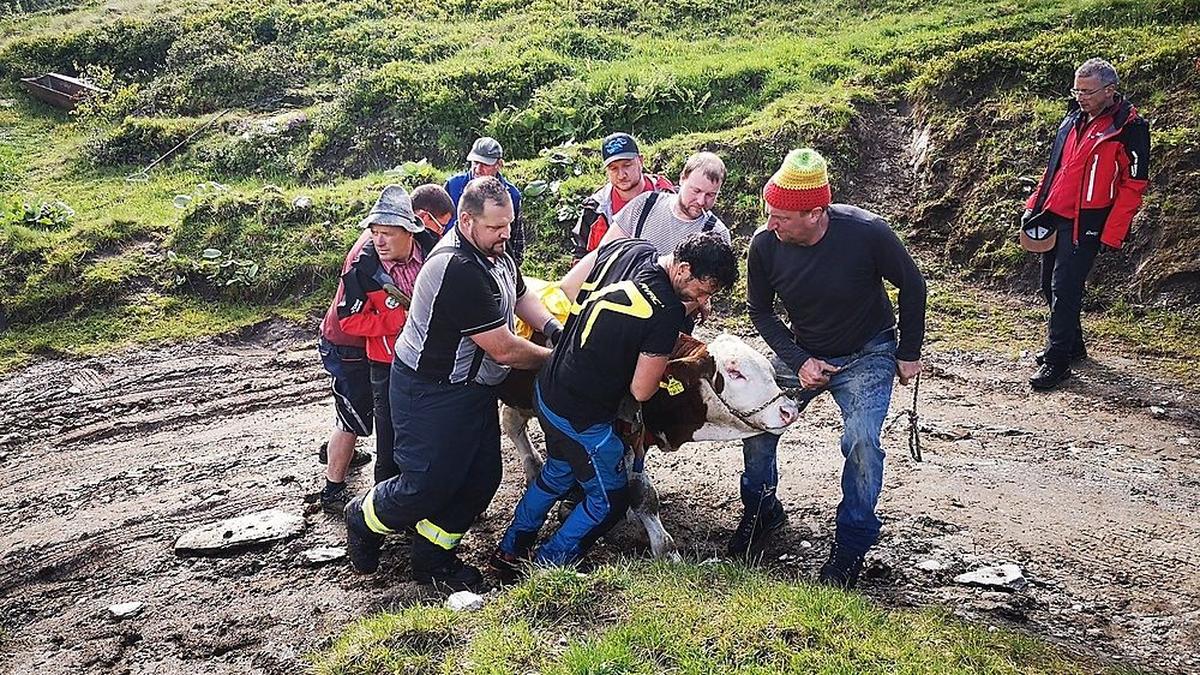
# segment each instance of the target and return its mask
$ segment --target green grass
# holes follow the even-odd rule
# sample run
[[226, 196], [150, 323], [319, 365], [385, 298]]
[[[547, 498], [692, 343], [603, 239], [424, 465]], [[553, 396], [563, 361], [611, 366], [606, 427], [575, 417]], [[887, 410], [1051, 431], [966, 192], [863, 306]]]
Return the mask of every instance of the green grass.
[[734, 565], [665, 564], [640, 561], [606, 566], [584, 577], [568, 569], [544, 570], [499, 594], [481, 612], [456, 614], [440, 607], [419, 605], [362, 619], [349, 627], [329, 648], [311, 657], [317, 672], [326, 675], [362, 673], [758, 673], [1097, 673], [1096, 665], [1081, 663], [1036, 640], [1006, 631], [965, 624], [937, 611], [884, 610], [860, 596], [795, 581], [775, 579], [761, 571]]
[[[252, 4], [207, 0], [171, 4], [150, 0], [71, 6], [39, 0], [0, 16], [0, 71], [8, 79], [52, 69], [89, 74], [114, 95], [74, 116], [32, 102], [13, 84], [0, 84], [0, 295], [18, 334], [54, 333], [63, 352], [94, 348], [93, 334], [69, 328], [134, 314], [146, 295], [194, 306], [258, 308], [259, 316], [328, 293], [354, 222], [382, 184], [438, 180], [457, 169], [472, 137], [483, 132], [501, 137], [511, 160], [505, 171], [520, 187], [541, 179], [557, 187], [524, 205], [530, 246], [526, 272], [547, 278], [560, 275], [569, 261], [566, 236], [580, 199], [603, 180], [595, 141], [613, 128], [640, 134], [652, 169], [675, 177], [687, 154], [702, 148], [721, 152], [731, 172], [716, 210], [742, 240], [760, 221], [758, 190], [790, 147], [813, 144], [831, 159], [835, 195], [860, 184], [879, 109], [912, 104], [911, 124], [932, 134], [911, 198], [890, 216], [914, 246], [943, 264], [939, 274], [953, 281], [962, 270], [1002, 285], [1021, 271], [1025, 258], [1008, 236], [1031, 177], [1039, 171], [1074, 63], [1084, 54], [1108, 53], [1125, 73], [1128, 90], [1153, 116], [1158, 148], [1139, 253], [1125, 262], [1138, 297], [1191, 283], [1198, 248], [1196, 129], [1200, 10], [1184, 0], [1039, 0], [1019, 3], [838, 0], [804, 12], [778, 1], [615, 5], [610, 0], [435, 2], [313, 0]], [[1160, 313], [1167, 331], [1142, 331], [1146, 319], [1124, 311], [1136, 293], [1113, 285], [1097, 332], [1123, 345], [1191, 359], [1195, 332], [1175, 309]], [[997, 307], [976, 310], [948, 296], [932, 298], [931, 339], [946, 345], [1006, 344], [978, 339], [1015, 323]], [[232, 112], [139, 183], [124, 178], [225, 107]], [[63, 221], [35, 223], [25, 214], [62, 201], [74, 212]], [[124, 340], [158, 340], [151, 322], [134, 323]], [[180, 338], [212, 333], [214, 322], [185, 322]], [[216, 270], [201, 257], [206, 248], [217, 248], [230, 266]], [[424, 158], [431, 160], [407, 176], [385, 171]], [[303, 121], [283, 129], [273, 122], [281, 109]], [[299, 195], [313, 198], [310, 211], [291, 206]], [[235, 279], [231, 271], [253, 267], [259, 274]], [[180, 194], [194, 197], [182, 210], [173, 204]], [[31, 340], [7, 341], [21, 351]]]

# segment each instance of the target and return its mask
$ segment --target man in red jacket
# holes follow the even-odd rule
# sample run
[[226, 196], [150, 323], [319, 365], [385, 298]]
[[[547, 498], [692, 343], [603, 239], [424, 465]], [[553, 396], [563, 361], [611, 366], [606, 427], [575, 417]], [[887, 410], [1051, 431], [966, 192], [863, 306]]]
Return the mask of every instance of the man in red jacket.
[[1038, 231], [1056, 233], [1053, 248], [1042, 253], [1041, 289], [1050, 307], [1047, 348], [1038, 356], [1039, 369], [1029, 381], [1034, 390], [1052, 390], [1071, 375], [1070, 362], [1087, 357], [1079, 318], [1085, 282], [1101, 245], [1116, 250], [1123, 245], [1148, 184], [1150, 145], [1148, 123], [1138, 115], [1136, 108], [1117, 91], [1119, 80], [1113, 65], [1095, 57], [1081, 64], [1074, 75], [1073, 99], [1054, 141], [1047, 170], [1026, 205], [1021, 228], [1027, 235]]
[[572, 232], [575, 243], [574, 257], [577, 261], [599, 246], [615, 216], [625, 205], [644, 192], [675, 192], [674, 185], [664, 176], [644, 173], [644, 160], [635, 139], [627, 133], [619, 132], [605, 137], [601, 144], [602, 163], [609, 181], [583, 202], [581, 214]]
[[[388, 185], [366, 218], [361, 221], [364, 232], [347, 257], [336, 295], [322, 326], [322, 360], [332, 376], [338, 425], [329, 442], [326, 484], [320, 496], [323, 510], [340, 514], [350, 496], [345, 486], [345, 474], [352, 461], [355, 438], [370, 434], [373, 421], [376, 438], [375, 482], [395, 476], [388, 382], [395, 340], [405, 322], [407, 305], [417, 273], [453, 213], [453, 206], [444, 188], [433, 184], [418, 186], [411, 196], [399, 185]], [[359, 339], [361, 347], [345, 345]]]

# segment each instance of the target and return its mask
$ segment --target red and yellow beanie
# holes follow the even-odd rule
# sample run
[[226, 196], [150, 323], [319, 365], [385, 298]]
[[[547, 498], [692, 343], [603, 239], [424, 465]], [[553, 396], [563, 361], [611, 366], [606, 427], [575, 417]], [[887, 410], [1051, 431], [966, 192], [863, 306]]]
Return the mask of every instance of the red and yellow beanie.
[[782, 165], [769, 180], [763, 192], [764, 199], [770, 206], [787, 211], [806, 211], [816, 208], [828, 206], [832, 202], [826, 161], [817, 151], [810, 148], [789, 151]]

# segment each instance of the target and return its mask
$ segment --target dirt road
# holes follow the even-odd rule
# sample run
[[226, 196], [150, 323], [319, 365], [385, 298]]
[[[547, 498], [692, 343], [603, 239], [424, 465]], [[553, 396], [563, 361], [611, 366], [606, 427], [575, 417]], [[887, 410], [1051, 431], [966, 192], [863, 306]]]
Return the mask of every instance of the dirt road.
[[[176, 557], [173, 540], [193, 526], [273, 506], [300, 514], [320, 481], [314, 450], [326, 433], [332, 413], [309, 332], [273, 322], [236, 336], [168, 348], [135, 350], [100, 358], [41, 362], [0, 379], [0, 671], [26, 673], [128, 672], [289, 673], [305, 668], [305, 654], [323, 646], [352, 618], [428, 596], [407, 579], [403, 558], [392, 548], [379, 576], [358, 578], [342, 563], [307, 568], [298, 556], [306, 548], [343, 543], [338, 520], [314, 512], [302, 536], [268, 547], [216, 558]], [[1139, 366], [1101, 352], [1067, 389], [1033, 396], [1023, 382], [1031, 366], [998, 355], [934, 352], [921, 389], [925, 463], [909, 460], [903, 419], [885, 434], [890, 454], [882, 509], [886, 535], [871, 558], [863, 591], [888, 605], [940, 605], [959, 615], [1048, 637], [1088, 655], [1168, 672], [1200, 671], [1200, 527], [1194, 515], [1200, 500], [1200, 420], [1197, 391], [1125, 376]], [[811, 578], [828, 548], [837, 493], [839, 423], [835, 406], [826, 396], [816, 401], [781, 446], [783, 497], [792, 521], [764, 562], [780, 575]], [[689, 558], [717, 556], [737, 517], [738, 444], [694, 444], [675, 454], [651, 456], [649, 467], [665, 501], [664, 520]], [[521, 485], [518, 468], [509, 456], [502, 491], [465, 545], [470, 558], [481, 560], [507, 522]], [[1020, 564], [1030, 584], [1019, 593], [996, 592], [954, 584], [953, 576], [996, 561]], [[599, 556], [645, 552], [644, 536], [627, 526], [600, 547]], [[106, 618], [105, 607], [130, 600], [146, 604], [140, 615], [120, 622]], [[357, 490], [369, 482], [369, 466], [353, 475]], [[906, 407], [910, 390], [900, 389], [892, 410]], [[916, 565], [931, 559], [945, 567], [921, 572]]]

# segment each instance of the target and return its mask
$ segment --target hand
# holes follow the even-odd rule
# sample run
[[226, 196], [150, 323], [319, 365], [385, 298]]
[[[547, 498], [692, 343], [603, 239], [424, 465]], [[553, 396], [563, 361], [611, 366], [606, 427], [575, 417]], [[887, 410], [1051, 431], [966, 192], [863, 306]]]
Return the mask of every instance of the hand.
[[1020, 219], [1020, 223], [1023, 228], [1027, 222], [1033, 215], [1033, 209], [1026, 209], [1023, 213]]
[[804, 389], [816, 389], [827, 385], [831, 376], [842, 369], [814, 357], [810, 357], [801, 367], [798, 372], [798, 376]]
[[912, 361], [908, 361], [896, 360], [896, 370], [900, 384], [905, 386], [923, 370], [923, 365], [920, 360]]

